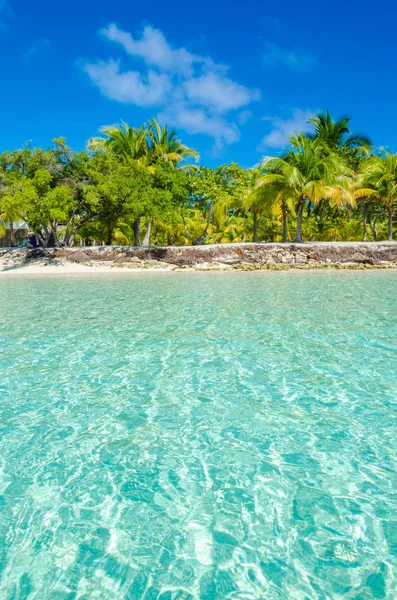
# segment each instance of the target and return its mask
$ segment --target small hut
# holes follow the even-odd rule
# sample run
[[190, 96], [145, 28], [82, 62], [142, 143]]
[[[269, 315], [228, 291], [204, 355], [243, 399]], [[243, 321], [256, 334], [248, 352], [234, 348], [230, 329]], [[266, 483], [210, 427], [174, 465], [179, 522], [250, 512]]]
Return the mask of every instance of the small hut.
[[14, 245], [20, 245], [23, 241], [27, 239], [27, 234], [29, 230], [28, 226], [25, 222], [21, 220], [22, 221], [10, 222], [4, 222], [5, 234], [0, 237], [0, 247], [10, 247]]

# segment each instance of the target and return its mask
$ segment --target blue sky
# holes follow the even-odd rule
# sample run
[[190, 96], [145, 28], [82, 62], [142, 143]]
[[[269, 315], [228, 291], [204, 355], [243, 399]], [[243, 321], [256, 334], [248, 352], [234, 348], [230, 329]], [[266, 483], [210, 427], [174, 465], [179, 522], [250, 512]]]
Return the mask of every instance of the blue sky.
[[86, 140], [96, 134], [100, 126], [125, 120], [136, 127], [153, 116], [177, 129], [181, 140], [199, 150], [202, 163], [212, 165], [233, 160], [246, 167], [255, 164], [264, 155], [278, 153], [293, 130], [302, 129], [310, 113], [328, 108], [335, 117], [346, 113], [352, 117], [352, 130], [368, 132], [376, 145], [397, 151], [395, 118], [397, 89], [395, 30], [397, 13], [391, 1], [382, 2], [382, 10], [377, 11], [361, 2], [259, 2], [201, 1], [198, 5], [181, 2], [142, 2], [73, 0], [63, 3], [50, 1], [0, 0], [0, 150], [19, 148], [30, 139], [34, 145], [49, 146], [53, 137], [64, 136], [75, 149], [84, 148]]

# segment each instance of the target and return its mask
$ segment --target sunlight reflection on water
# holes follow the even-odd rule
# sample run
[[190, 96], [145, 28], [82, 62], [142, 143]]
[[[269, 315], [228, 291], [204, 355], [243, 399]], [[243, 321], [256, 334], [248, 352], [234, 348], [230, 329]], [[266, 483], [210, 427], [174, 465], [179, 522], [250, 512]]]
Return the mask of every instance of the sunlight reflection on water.
[[267, 273], [193, 273], [0, 280], [0, 298], [3, 310], [0, 363], [0, 598], [38, 600], [167, 598], [238, 599], [367, 599], [396, 597], [397, 518], [396, 511], [396, 294], [397, 272]]

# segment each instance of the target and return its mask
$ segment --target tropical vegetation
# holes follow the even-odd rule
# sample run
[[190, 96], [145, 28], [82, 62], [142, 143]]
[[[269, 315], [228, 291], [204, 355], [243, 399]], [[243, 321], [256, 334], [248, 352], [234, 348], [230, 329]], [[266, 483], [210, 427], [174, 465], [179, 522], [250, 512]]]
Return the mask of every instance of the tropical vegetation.
[[252, 241], [341, 241], [394, 239], [397, 198], [397, 155], [381, 150], [375, 151], [368, 136], [362, 133], [351, 133], [349, 117], [334, 120], [327, 111], [309, 118], [314, 133], [299, 132], [291, 137], [284, 152], [277, 156], [266, 157], [255, 167], [246, 169], [234, 163], [221, 165], [214, 169], [198, 165], [198, 153], [180, 141], [176, 132], [160, 125], [155, 119], [135, 129], [126, 123], [102, 127], [99, 136], [92, 138], [84, 151], [73, 151], [63, 138], [56, 138], [49, 149], [26, 147], [0, 154], [0, 237], [7, 230], [12, 244], [15, 240], [15, 223], [24, 222], [43, 246], [108, 244], [133, 245], [179, 245]]

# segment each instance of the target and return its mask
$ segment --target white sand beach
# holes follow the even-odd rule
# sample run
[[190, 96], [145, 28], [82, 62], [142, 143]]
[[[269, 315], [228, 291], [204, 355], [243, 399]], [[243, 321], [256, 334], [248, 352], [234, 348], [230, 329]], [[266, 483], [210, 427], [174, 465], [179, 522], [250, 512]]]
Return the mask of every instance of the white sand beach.
[[2, 267], [0, 264], [0, 277], [16, 277], [32, 275], [76, 275], [80, 274], [83, 275], [106, 273], [130, 275], [135, 273], [150, 272], [170, 272], [176, 270], [166, 265], [163, 267], [141, 267], [137, 266], [133, 268], [124, 268], [112, 265], [107, 266], [102, 264], [83, 265], [69, 262], [71, 263], [57, 264], [36, 263], [19, 266], [9, 267]]

